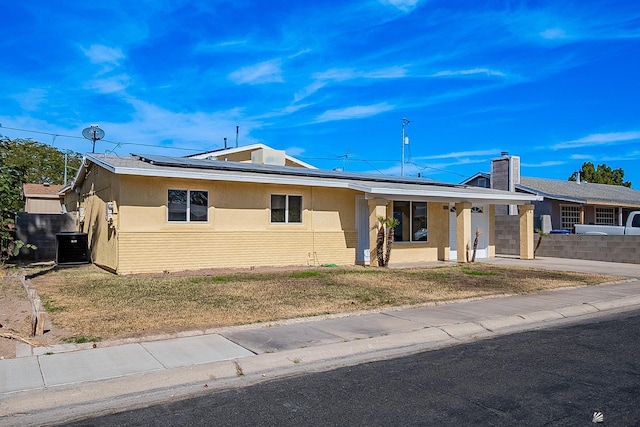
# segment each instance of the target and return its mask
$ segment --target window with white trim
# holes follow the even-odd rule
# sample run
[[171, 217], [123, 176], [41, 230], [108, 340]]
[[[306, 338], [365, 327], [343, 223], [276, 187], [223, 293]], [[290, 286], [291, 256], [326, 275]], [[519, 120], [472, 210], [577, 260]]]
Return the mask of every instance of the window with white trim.
[[600, 225], [616, 225], [616, 221], [615, 208], [609, 207], [595, 207], [595, 224]]
[[271, 197], [271, 223], [302, 223], [302, 196], [296, 195], [289, 195], [273, 194]]
[[169, 189], [167, 203], [167, 220], [170, 222], [208, 222], [208, 191], [196, 190]]
[[427, 202], [393, 201], [393, 218], [397, 220], [398, 224], [394, 229], [394, 241], [399, 242], [425, 242], [428, 240], [427, 217]]
[[561, 205], [561, 228], [567, 230], [572, 230], [575, 224], [581, 224], [581, 207], [573, 205]]

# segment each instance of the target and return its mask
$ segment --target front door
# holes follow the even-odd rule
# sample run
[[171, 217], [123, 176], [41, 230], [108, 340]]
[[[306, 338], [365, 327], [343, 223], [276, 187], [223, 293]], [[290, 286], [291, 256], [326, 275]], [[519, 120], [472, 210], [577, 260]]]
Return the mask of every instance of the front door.
[[[469, 259], [473, 256], [473, 244], [476, 234], [476, 230], [480, 230], [476, 255], [476, 259], [483, 259], [489, 257], [488, 243], [489, 241], [489, 209], [488, 205], [472, 206], [471, 219], [471, 237]], [[457, 260], [456, 218], [456, 213], [455, 206], [450, 206], [449, 234], [450, 240], [450, 249], [449, 260]]]

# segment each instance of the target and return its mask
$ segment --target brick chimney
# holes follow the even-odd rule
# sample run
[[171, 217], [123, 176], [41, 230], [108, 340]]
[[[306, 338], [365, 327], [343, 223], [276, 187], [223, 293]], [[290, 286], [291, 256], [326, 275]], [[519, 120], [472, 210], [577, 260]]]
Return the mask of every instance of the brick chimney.
[[[520, 156], [512, 156], [507, 152], [502, 152], [499, 158], [492, 159], [491, 164], [491, 188], [506, 191], [515, 192], [515, 186], [520, 183]], [[517, 205], [496, 205], [496, 215], [517, 215]]]

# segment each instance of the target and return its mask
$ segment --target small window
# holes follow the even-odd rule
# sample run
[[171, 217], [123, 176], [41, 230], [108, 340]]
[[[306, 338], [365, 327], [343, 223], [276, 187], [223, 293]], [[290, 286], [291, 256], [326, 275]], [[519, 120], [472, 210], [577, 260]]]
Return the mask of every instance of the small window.
[[575, 224], [581, 224], [581, 213], [582, 211], [580, 206], [572, 205], [561, 205], [561, 228], [567, 230], [572, 230]]
[[168, 189], [168, 201], [167, 206], [168, 212], [167, 219], [171, 222], [204, 222], [208, 221], [208, 191]]
[[427, 203], [421, 202], [393, 201], [393, 217], [398, 221], [398, 225], [394, 228], [394, 241], [401, 242], [423, 242], [428, 240], [427, 229]]
[[616, 221], [615, 208], [609, 208], [595, 207], [595, 224], [600, 225], [616, 225]]
[[302, 223], [302, 196], [290, 195], [271, 195], [271, 223]]
[[206, 222], [208, 218], [208, 191], [190, 191], [190, 202], [189, 206], [190, 216], [190, 221], [197, 221]]

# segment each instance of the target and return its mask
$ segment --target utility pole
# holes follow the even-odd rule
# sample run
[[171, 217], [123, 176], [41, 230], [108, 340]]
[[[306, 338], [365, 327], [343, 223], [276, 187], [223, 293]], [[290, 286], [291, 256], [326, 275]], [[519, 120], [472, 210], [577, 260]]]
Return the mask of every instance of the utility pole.
[[67, 183], [67, 176], [68, 158], [68, 150], [65, 150], [64, 155], [64, 183], [65, 187]]
[[405, 151], [405, 144], [408, 144], [408, 137], [405, 137], [405, 126], [409, 124], [410, 120], [406, 118], [402, 118], [402, 144], [401, 165], [401, 176], [404, 176]]

